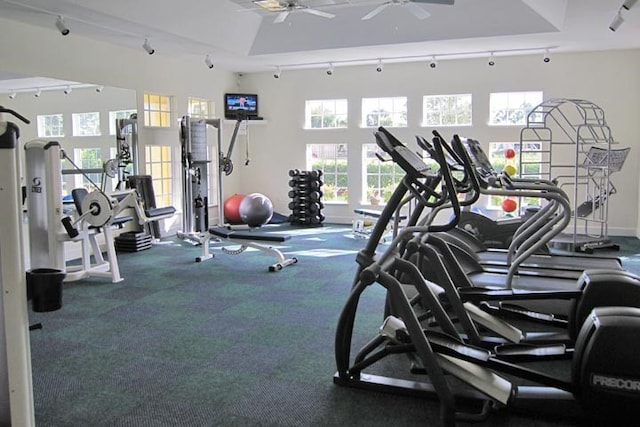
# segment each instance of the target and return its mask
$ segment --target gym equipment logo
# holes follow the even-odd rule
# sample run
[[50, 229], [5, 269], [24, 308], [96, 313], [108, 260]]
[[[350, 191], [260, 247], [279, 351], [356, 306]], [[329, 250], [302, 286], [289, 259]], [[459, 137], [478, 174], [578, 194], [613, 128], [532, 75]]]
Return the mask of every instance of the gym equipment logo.
[[591, 385], [597, 388], [625, 392], [640, 393], [640, 380], [630, 378], [616, 377], [599, 374], [591, 374]]
[[42, 188], [41, 179], [38, 177], [34, 177], [32, 181], [31, 192], [34, 193], [42, 193]]

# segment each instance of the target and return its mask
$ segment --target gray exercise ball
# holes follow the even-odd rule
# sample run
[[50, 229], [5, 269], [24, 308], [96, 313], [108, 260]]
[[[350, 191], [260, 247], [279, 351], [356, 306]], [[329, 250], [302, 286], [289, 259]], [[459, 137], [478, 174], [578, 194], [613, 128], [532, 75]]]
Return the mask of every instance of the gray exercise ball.
[[271, 218], [273, 214], [273, 205], [269, 198], [260, 193], [251, 193], [243, 198], [239, 206], [239, 213], [243, 222], [251, 227], [258, 227], [267, 223]]

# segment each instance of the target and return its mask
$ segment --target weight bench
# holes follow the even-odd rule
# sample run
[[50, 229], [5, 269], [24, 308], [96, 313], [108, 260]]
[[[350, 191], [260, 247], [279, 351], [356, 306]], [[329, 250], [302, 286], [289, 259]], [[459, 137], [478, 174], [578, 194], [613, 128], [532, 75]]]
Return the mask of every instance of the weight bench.
[[236, 249], [228, 249], [222, 246], [222, 251], [229, 255], [236, 255], [242, 253], [249, 247], [257, 249], [277, 257], [278, 261], [267, 268], [271, 272], [278, 271], [285, 267], [298, 262], [297, 258], [285, 258], [281, 251], [271, 246], [257, 242], [264, 242], [281, 243], [290, 239], [290, 236], [257, 231], [253, 229], [237, 230], [228, 227], [218, 226], [209, 228], [209, 235], [205, 237], [202, 243], [202, 252], [201, 256], [196, 258], [196, 262], [200, 262], [213, 257], [209, 250], [209, 240], [213, 237], [241, 246]]
[[[355, 237], [368, 238], [375, 223], [368, 225], [365, 224], [364, 218], [369, 217], [370, 218], [379, 219], [382, 213], [383, 212], [375, 210], [369, 209], [354, 209], [354, 213], [361, 215], [363, 219], [357, 220], [359, 219], [354, 220], [352, 230]], [[394, 223], [396, 222], [403, 221], [407, 219], [407, 215], [401, 215], [396, 218], [397, 215], [393, 215]], [[382, 242], [386, 241], [383, 237]]]

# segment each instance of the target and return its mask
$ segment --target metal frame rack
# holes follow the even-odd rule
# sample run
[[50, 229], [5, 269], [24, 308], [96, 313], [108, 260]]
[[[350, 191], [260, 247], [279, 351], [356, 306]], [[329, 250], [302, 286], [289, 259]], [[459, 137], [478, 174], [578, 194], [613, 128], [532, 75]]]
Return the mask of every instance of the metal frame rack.
[[[557, 98], [545, 101], [533, 108], [527, 117], [527, 125], [520, 132], [520, 157], [522, 177], [539, 177], [556, 181], [571, 196], [572, 216], [572, 223], [567, 231], [559, 234], [552, 242], [551, 246], [581, 252], [592, 252], [596, 249], [607, 247], [617, 248], [608, 237], [608, 203], [610, 194], [615, 194], [616, 190], [611, 180], [611, 174], [621, 169], [630, 149], [611, 149], [614, 142], [610, 129], [605, 120], [604, 110], [590, 101], [578, 99]], [[539, 168], [526, 167], [529, 164], [540, 164]], [[532, 169], [539, 169], [535, 174]]]

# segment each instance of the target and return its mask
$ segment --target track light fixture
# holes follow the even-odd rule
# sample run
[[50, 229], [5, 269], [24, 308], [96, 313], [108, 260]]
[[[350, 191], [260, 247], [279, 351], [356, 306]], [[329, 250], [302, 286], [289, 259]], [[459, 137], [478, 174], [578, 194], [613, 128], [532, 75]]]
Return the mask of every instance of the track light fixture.
[[377, 73], [378, 71], [379, 73], [383, 71], [383, 64], [382, 59], [378, 59], [378, 63], [376, 69]]
[[490, 54], [490, 55], [488, 63], [489, 66], [493, 66], [495, 65], [495, 61], [494, 56], [492, 51]]
[[429, 66], [430, 68], [435, 69], [437, 67], [437, 63], [436, 58], [434, 55], [431, 59]]
[[69, 86], [68, 86], [64, 89], [63, 93], [66, 95], [68, 95], [72, 92], [72, 88]]
[[621, 26], [624, 21], [622, 15], [619, 11], [615, 16], [610, 25], [609, 24], [609, 29], [614, 32]]
[[326, 71], [327, 75], [331, 76], [332, 74], [333, 76], [334, 68], [332, 63], [329, 63], [329, 66]]
[[56, 22], [56, 26], [59, 31], [60, 31], [61, 35], [66, 36], [70, 33], [70, 30], [66, 25], [62, 16], [58, 16]]
[[10, 93], [8, 97], [10, 98], [8, 99], [15, 99], [17, 95], [18, 94], [14, 91]]
[[622, 6], [624, 9], [629, 10], [636, 4], [638, 0], [625, 0], [624, 4]]
[[275, 72], [274, 73], [273, 77], [276, 79], [279, 79], [281, 75], [281, 71], [280, 67], [277, 67]]
[[142, 46], [143, 46], [144, 49], [149, 55], [153, 55], [155, 53], [155, 49], [153, 48], [149, 42], [149, 40], [145, 38], [145, 40]]
[[35, 97], [40, 97], [40, 96], [42, 92], [40, 88], [38, 88], [34, 94]]
[[207, 54], [205, 58], [205, 63], [209, 69], [213, 69], [214, 68], [214, 64], [210, 56], [210, 55]]
[[549, 63], [551, 60], [550, 56], [549, 51], [550, 50], [546, 49], [543, 58], [543, 62], [545, 63]]
[[97, 93], [101, 93], [104, 89], [104, 86], [100, 85], [101, 86], [97, 86], [95, 89], [95, 90]]

